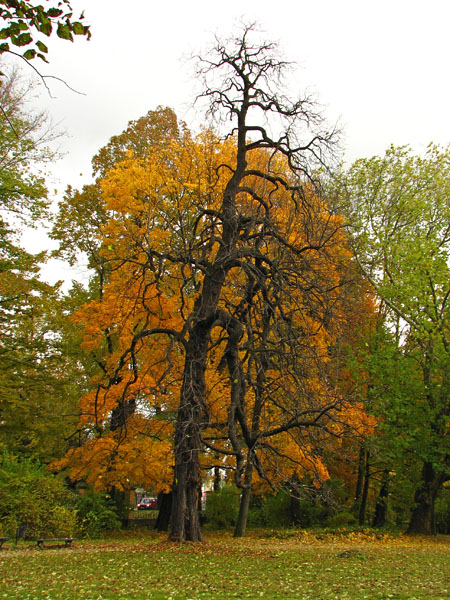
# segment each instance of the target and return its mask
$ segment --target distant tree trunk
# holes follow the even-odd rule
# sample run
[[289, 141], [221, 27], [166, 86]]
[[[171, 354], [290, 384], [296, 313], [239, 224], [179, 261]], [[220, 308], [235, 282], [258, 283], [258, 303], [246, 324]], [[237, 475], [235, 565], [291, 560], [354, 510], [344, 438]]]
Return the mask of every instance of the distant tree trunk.
[[214, 477], [213, 486], [214, 492], [218, 492], [220, 490], [221, 484], [221, 476], [220, 469], [217, 465], [214, 468]]
[[434, 534], [436, 530], [434, 508], [437, 495], [442, 485], [449, 478], [438, 474], [437, 475], [431, 462], [425, 462], [422, 469], [422, 479], [414, 495], [414, 505], [407, 531], [410, 534], [423, 534], [427, 535]]
[[[110, 429], [112, 432], [116, 432], [120, 435], [123, 430], [126, 426], [128, 419], [135, 413], [136, 407], [136, 401], [134, 397], [127, 401], [120, 401], [114, 409], [112, 410], [110, 420]], [[112, 487], [109, 491], [111, 497], [115, 504], [117, 512], [122, 523], [123, 527], [127, 527], [129, 520], [129, 503], [124, 491], [119, 490], [115, 487]], [[108, 347], [111, 343], [110, 339], [108, 336]]]
[[354, 514], [358, 516], [361, 503], [362, 492], [363, 488], [364, 481], [365, 465], [365, 447], [361, 445], [359, 453], [358, 466], [357, 477], [354, 500], [353, 508]]
[[370, 475], [369, 450], [364, 450], [364, 472], [363, 470], [364, 479], [360, 501], [359, 508], [358, 519], [359, 525], [364, 525], [365, 521], [365, 517], [367, 505], [368, 492], [369, 490]]
[[155, 529], [158, 531], [167, 531], [169, 527], [171, 514], [172, 502], [172, 492], [166, 493], [161, 492], [158, 496], [158, 506], [159, 510], [155, 525]]
[[248, 513], [252, 490], [253, 463], [249, 460], [247, 461], [245, 472], [244, 483], [244, 487], [241, 494], [238, 518], [235, 526], [234, 537], [241, 537], [245, 536], [248, 517]]
[[290, 523], [292, 525], [300, 525], [300, 499], [298, 496], [294, 496], [291, 492], [290, 501], [289, 511]]
[[375, 508], [375, 512], [372, 524], [373, 527], [380, 527], [385, 525], [387, 521], [388, 495], [389, 497], [389, 469], [385, 469], [382, 474], [381, 485]]
[[123, 490], [119, 490], [115, 487], [111, 487], [108, 491], [111, 498], [114, 503], [117, 514], [121, 521], [122, 525], [124, 528], [128, 527], [129, 517], [129, 508], [128, 503], [125, 492]]
[[300, 493], [300, 484], [297, 476], [295, 474], [291, 479], [289, 487], [290, 494], [289, 515], [289, 520], [290, 524], [296, 526], [301, 525], [301, 516]]

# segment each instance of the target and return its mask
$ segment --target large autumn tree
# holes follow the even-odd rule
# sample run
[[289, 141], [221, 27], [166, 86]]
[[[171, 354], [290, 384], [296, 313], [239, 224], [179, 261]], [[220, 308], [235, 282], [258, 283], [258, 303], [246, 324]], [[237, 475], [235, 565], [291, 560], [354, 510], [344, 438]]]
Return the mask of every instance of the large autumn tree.
[[[287, 66], [286, 62], [278, 58], [273, 44], [251, 42], [252, 28], [246, 28], [242, 36], [223, 44], [220, 40], [209, 56], [200, 59], [199, 75], [205, 78], [203, 97], [208, 99], [210, 113], [221, 119], [232, 119], [236, 155], [219, 170], [225, 179], [218, 206], [197, 216], [205, 222], [206, 248], [210, 248], [206, 261], [201, 266], [201, 280], [189, 318], [185, 339], [183, 377], [175, 431], [174, 498], [170, 537], [174, 540], [200, 540], [201, 536], [196, 507], [200, 480], [198, 455], [201, 444], [201, 432], [207, 421], [205, 410], [205, 372], [212, 331], [217, 326], [227, 333], [230, 358], [241, 335], [238, 325], [221, 300], [227, 280], [238, 269], [243, 277], [252, 271], [263, 274], [272, 265], [266, 242], [275, 240], [299, 258], [308, 248], [316, 248], [318, 252], [336, 231], [336, 225], [331, 220], [317, 229], [316, 211], [305, 195], [305, 184], [313, 159], [319, 160], [332, 141], [331, 134], [321, 131], [318, 116], [308, 98], [292, 102], [276, 89]], [[287, 193], [304, 230], [304, 246], [296, 247], [280, 228], [275, 217], [277, 195]], [[244, 383], [236, 360], [229, 362], [232, 385], [228, 417], [231, 428], [236, 419], [241, 387]], [[263, 149], [271, 158], [262, 166], [253, 163], [252, 156]], [[271, 119], [278, 121], [272, 132], [270, 126]], [[266, 193], [264, 197], [259, 194], [259, 183]]]
[[[209, 111], [220, 120], [231, 118], [235, 125], [225, 143], [210, 131], [193, 138], [187, 131], [166, 145], [153, 148], [142, 160], [131, 156], [111, 170], [101, 184], [103, 201], [110, 216], [102, 229], [102, 253], [110, 268], [109, 282], [100, 304], [87, 306], [80, 315], [90, 331], [91, 345], [107, 333], [117, 343], [96, 390], [84, 403], [86, 419], [95, 414], [97, 438], [102, 438], [104, 424], [109, 422], [117, 405], [127, 416], [121, 424], [129, 430], [130, 424], [143, 416], [135, 411], [136, 399], [152, 398], [160, 421], [173, 411], [174, 398], [180, 394], [175, 413], [172, 540], [201, 540], [197, 509], [200, 484], [200, 455], [203, 445], [202, 433], [211, 423], [212, 415], [209, 406], [208, 369], [214, 349], [223, 356], [219, 362], [228, 369], [224, 413], [227, 437], [237, 461], [244, 459], [245, 416], [242, 410], [246, 384], [240, 354], [245, 312], [265, 303], [281, 320], [278, 335], [286, 336], [285, 357], [295, 345], [292, 323], [308, 323], [306, 338], [325, 324], [328, 313], [325, 292], [339, 288], [339, 277], [325, 275], [325, 267], [343, 227], [340, 219], [330, 213], [313, 188], [312, 167], [321, 165], [335, 135], [321, 129], [321, 120], [309, 98], [291, 102], [276, 90], [287, 63], [278, 58], [273, 44], [252, 44], [253, 28], [246, 28], [241, 37], [216, 45], [210, 56], [200, 61], [199, 76], [205, 76], [204, 98], [210, 100]], [[284, 422], [277, 427], [272, 423], [272, 435], [314, 425], [316, 418], [335, 405], [334, 400], [314, 409], [315, 418], [308, 420], [299, 407], [284, 411]], [[281, 384], [273, 398], [282, 404]], [[132, 402], [133, 420], [126, 412]], [[271, 287], [272, 300], [264, 291]], [[257, 435], [269, 438], [268, 430]], [[276, 332], [275, 318], [269, 326]], [[258, 320], [264, 323], [264, 308]], [[273, 118], [273, 133], [268, 124]]]
[[[210, 212], [219, 202], [224, 183], [215, 170], [234, 155], [234, 142], [222, 143], [208, 131], [194, 139], [187, 131], [162, 145], [150, 144], [143, 156], [122, 161], [98, 185], [107, 221], [99, 232], [100, 256], [109, 269], [103, 292], [76, 314], [76, 318], [84, 327], [85, 347], [95, 356], [100, 368], [92, 381], [92, 391], [83, 398], [81, 429], [87, 437], [85, 445], [71, 451], [63, 464], [69, 466], [72, 477], [82, 477], [101, 487], [121, 487], [140, 482], [157, 490], [167, 488], [168, 449], [172, 449], [173, 423], [178, 392], [182, 379], [182, 354], [160, 336], [170, 335], [182, 342], [201, 272], [187, 268], [184, 256], [201, 253], [202, 261], [212, 249], [201, 242], [211, 234], [199, 228], [199, 240], [192, 236], [193, 225], [206, 206]], [[289, 193], [280, 191], [272, 200], [276, 209], [272, 218], [290, 241], [291, 249], [279, 245], [277, 241], [266, 239], [266, 268], [262, 269], [258, 248], [260, 237], [249, 241], [248, 272], [237, 269], [231, 274], [221, 294], [220, 313], [227, 321], [227, 327], [216, 327], [211, 337], [205, 375], [206, 386], [205, 409], [208, 416], [201, 441], [206, 453], [201, 462], [202, 469], [213, 463], [214, 456], [228, 456], [226, 466], [235, 470], [235, 481], [243, 490], [243, 507], [248, 506], [254, 465], [260, 480], [273, 487], [307, 472], [318, 481], [328, 476], [317, 451], [326, 436], [338, 435], [356, 419], [337, 392], [330, 349], [342, 329], [343, 313], [341, 287], [349, 256], [341, 226], [343, 219], [328, 214], [318, 196], [305, 185], [305, 194], [315, 211], [315, 224], [289, 213]], [[333, 233], [321, 252], [305, 246], [305, 231], [311, 233], [313, 224], [317, 234]], [[264, 151], [254, 153], [252, 166], [261, 168], [268, 157]], [[242, 198], [242, 207], [257, 214], [259, 207], [251, 197]], [[66, 196], [64, 210], [76, 216], [68, 206], [78, 195]], [[249, 181], [256, 191], [261, 184], [249, 177]], [[154, 326], [137, 333], [147, 321]], [[291, 248], [302, 248], [300, 255], [293, 254]], [[245, 522], [243, 509], [240, 524]]]
[[432, 533], [435, 499], [442, 486], [450, 477], [450, 455], [448, 445], [449, 401], [449, 326], [450, 180], [450, 151], [431, 145], [424, 156], [414, 156], [408, 148], [390, 148], [384, 156], [357, 161], [341, 180], [340, 193], [347, 201], [347, 211], [353, 249], [359, 265], [383, 303], [389, 330], [394, 331], [401, 326], [401, 334], [397, 336], [397, 358], [392, 360], [410, 373], [407, 383], [400, 388], [388, 377], [395, 377], [395, 367], [380, 369], [376, 360], [372, 362], [372, 371], [389, 392], [379, 394], [379, 408], [385, 412], [386, 426], [390, 427], [398, 453], [410, 453], [421, 461], [421, 476], [414, 495], [414, 502], [408, 530], [412, 533]]

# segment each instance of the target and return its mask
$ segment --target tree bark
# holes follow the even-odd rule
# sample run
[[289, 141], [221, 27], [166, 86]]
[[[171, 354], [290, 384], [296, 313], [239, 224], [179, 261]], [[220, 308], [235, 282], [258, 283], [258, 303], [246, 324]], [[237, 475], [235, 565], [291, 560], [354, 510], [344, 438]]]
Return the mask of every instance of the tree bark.
[[296, 496], [291, 493], [290, 497], [289, 516], [291, 525], [296, 526], [300, 525], [300, 497]]
[[369, 451], [365, 449], [364, 472], [364, 480], [361, 497], [359, 508], [358, 521], [361, 526], [365, 524], [365, 516], [366, 512], [368, 495], [370, 478], [370, 474]]
[[382, 476], [381, 485], [375, 508], [375, 512], [372, 524], [373, 527], [381, 527], [385, 525], [387, 521], [388, 495], [389, 497], [389, 469], [384, 469]]
[[172, 502], [172, 492], [168, 493], [160, 493], [158, 496], [158, 506], [159, 510], [157, 519], [155, 525], [155, 529], [158, 531], [167, 531], [169, 527], [171, 514]]
[[221, 484], [221, 476], [220, 469], [217, 465], [214, 468], [214, 477], [213, 488], [214, 492], [218, 492], [220, 490]]
[[252, 490], [252, 485], [253, 463], [249, 460], [248, 460], [245, 471], [244, 486], [241, 496], [238, 517], [235, 528], [234, 537], [243, 537], [245, 536], [248, 517], [248, 513]]
[[240, 110], [236, 169], [227, 184], [223, 194], [222, 211], [222, 235], [221, 244], [211, 268], [205, 273], [202, 289], [195, 303], [192, 316], [193, 323], [186, 346], [183, 380], [175, 430], [174, 445], [175, 458], [171, 528], [169, 539], [173, 541], [203, 541], [198, 510], [198, 491], [201, 486], [199, 455], [201, 447], [201, 432], [207, 421], [205, 401], [206, 395], [205, 370], [211, 331], [218, 317], [217, 310], [222, 289], [231, 266], [230, 257], [237, 243], [239, 228], [235, 203], [239, 185], [246, 167], [245, 130], [244, 126], [247, 107]]
[[353, 506], [354, 513], [358, 518], [359, 525], [363, 525], [365, 521], [365, 515], [366, 511], [369, 486], [369, 451], [363, 446], [361, 445], [358, 463], [358, 472], [355, 493], [354, 508]]
[[182, 452], [185, 459], [184, 463], [176, 465], [176, 479], [173, 490], [173, 504], [171, 524], [170, 540], [179, 542], [190, 541], [194, 542], [203, 541], [200, 524], [200, 520], [198, 512], [198, 483], [199, 465], [197, 453], [188, 447]]
[[354, 504], [354, 508], [359, 510], [359, 507], [361, 499], [364, 477], [364, 453], [365, 451], [363, 446], [361, 446], [360, 449], [358, 463], [357, 481], [356, 483]]
[[201, 488], [201, 479], [199, 459], [199, 454], [201, 447], [201, 433], [205, 419], [205, 409], [204, 405], [205, 387], [206, 350], [208, 346], [210, 327], [201, 332], [201, 327], [197, 326], [197, 330], [192, 335], [186, 354], [184, 376], [174, 438], [175, 454], [173, 493], [170, 540], [182, 542], [187, 541], [203, 541], [198, 510], [198, 493]]
[[407, 531], [410, 534], [422, 534], [426, 535], [435, 534], [435, 519], [434, 510], [436, 497], [442, 485], [448, 477], [436, 473], [434, 468], [431, 462], [425, 462], [422, 469], [422, 479], [414, 494], [414, 507], [412, 511]]

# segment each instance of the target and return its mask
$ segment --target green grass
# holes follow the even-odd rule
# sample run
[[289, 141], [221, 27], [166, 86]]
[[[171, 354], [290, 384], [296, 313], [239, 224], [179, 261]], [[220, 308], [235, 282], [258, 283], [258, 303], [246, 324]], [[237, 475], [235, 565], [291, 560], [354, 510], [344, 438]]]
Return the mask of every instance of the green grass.
[[386, 599], [405, 600], [437, 600], [450, 598], [450, 540], [445, 538], [431, 539], [357, 533], [345, 534], [327, 533], [266, 532], [243, 540], [233, 540], [229, 534], [210, 534], [204, 544], [167, 544], [162, 536], [133, 534], [129, 536], [97, 542], [76, 542], [74, 547], [37, 550], [31, 544], [21, 543], [17, 549], [10, 545], [0, 552], [0, 598], [17, 599], [123, 600], [164, 599], [220, 599], [243, 598], [259, 599], [334, 600]]

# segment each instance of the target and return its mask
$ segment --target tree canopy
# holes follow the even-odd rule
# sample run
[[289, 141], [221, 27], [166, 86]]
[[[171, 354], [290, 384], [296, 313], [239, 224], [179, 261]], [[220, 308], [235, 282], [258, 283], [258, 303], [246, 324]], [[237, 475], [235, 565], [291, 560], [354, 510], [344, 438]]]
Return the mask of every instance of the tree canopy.
[[44, 163], [56, 159], [46, 144], [53, 138], [44, 114], [30, 114], [25, 108], [29, 88], [21, 81], [17, 72], [13, 71], [0, 88], [0, 102], [3, 108], [3, 116], [0, 120], [0, 143], [2, 150], [0, 158], [0, 385], [1, 392], [0, 409], [0, 445], [20, 454], [33, 455], [47, 462], [62, 454], [67, 448], [64, 436], [69, 437], [74, 427], [74, 407], [70, 402], [78, 392], [69, 377], [77, 372], [76, 378], [81, 383], [80, 371], [63, 351], [62, 332], [65, 321], [64, 302], [60, 300], [59, 284], [52, 286], [42, 281], [40, 270], [46, 259], [45, 253], [34, 255], [24, 249], [20, 235], [22, 227], [36, 228], [43, 225], [49, 214], [47, 191], [41, 169]]
[[[211, 129], [195, 135], [178, 125], [171, 110], [161, 109], [134, 123], [95, 157], [93, 166], [101, 176], [94, 187], [103, 216], [97, 235], [90, 238], [107, 270], [101, 295], [81, 308], [75, 317], [84, 327], [84, 346], [97, 356], [98, 369], [90, 392], [82, 400], [81, 413], [87, 443], [71, 452], [63, 462], [72, 472], [120, 489], [131, 474], [150, 480], [155, 488], [168, 489], [173, 467], [172, 539], [201, 539], [197, 511], [202, 469], [215, 465], [233, 469], [237, 486], [251, 491], [253, 469], [260, 482], [273, 486], [306, 472], [319, 481], [329, 477], [320, 455], [321, 440], [360, 424], [363, 413], [341, 394], [333, 382], [332, 351], [340, 332], [341, 292], [350, 260], [341, 217], [331, 212], [314, 183], [312, 167], [320, 163], [332, 144], [332, 134], [308, 128], [321, 123], [308, 98], [290, 103], [272, 90], [269, 70], [276, 79], [287, 64], [276, 56], [274, 45], [252, 45], [250, 29], [245, 29], [242, 37], [217, 46], [214, 60], [201, 64], [199, 72], [207, 77], [225, 68], [224, 81], [231, 75], [238, 95], [223, 89], [204, 88], [213, 112], [221, 109], [236, 119], [236, 128], [224, 141]], [[287, 129], [276, 139], [256, 120], [258, 114], [276, 113]], [[82, 195], [70, 193], [61, 208], [60, 218], [93, 197], [86, 188]]]

